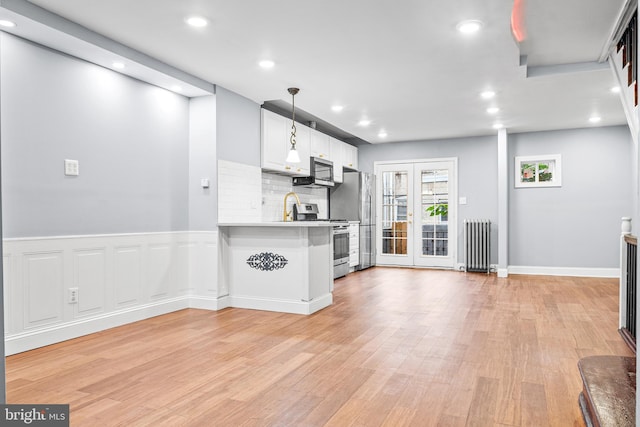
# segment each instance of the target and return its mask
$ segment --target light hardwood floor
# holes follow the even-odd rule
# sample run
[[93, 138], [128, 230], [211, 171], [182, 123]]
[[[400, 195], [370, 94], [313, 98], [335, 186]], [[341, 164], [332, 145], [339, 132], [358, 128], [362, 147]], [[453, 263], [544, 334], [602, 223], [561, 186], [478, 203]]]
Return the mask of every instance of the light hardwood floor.
[[335, 281], [335, 304], [313, 315], [305, 316], [237, 309], [210, 312], [192, 308], [6, 358], [8, 403], [70, 403], [72, 426], [465, 426], [583, 426], [577, 400], [582, 385], [576, 364], [581, 357], [599, 354], [632, 355], [617, 332], [618, 280], [522, 276], [499, 279], [491, 275], [432, 270], [375, 268]]

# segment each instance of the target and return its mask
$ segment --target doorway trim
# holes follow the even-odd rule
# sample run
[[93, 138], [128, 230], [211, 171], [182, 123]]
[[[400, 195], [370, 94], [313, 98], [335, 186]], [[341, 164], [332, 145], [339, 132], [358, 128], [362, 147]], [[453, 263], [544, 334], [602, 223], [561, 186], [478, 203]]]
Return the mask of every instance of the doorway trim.
[[[453, 264], [452, 269], [458, 269], [458, 248], [459, 244], [458, 225], [458, 213], [459, 205], [458, 201], [459, 187], [458, 157], [441, 157], [439, 158], [403, 159], [384, 161], [376, 161], [373, 163], [374, 167], [374, 171], [377, 181], [379, 172], [380, 166], [399, 164], [409, 164], [413, 167], [415, 164], [426, 163], [449, 162], [453, 163], [453, 173], [455, 181], [451, 187], [450, 202], [456, 204], [456, 213], [454, 221], [451, 222], [449, 232], [450, 230], [451, 236], [449, 241], [453, 255]], [[381, 205], [382, 201], [379, 192], [383, 190], [376, 187], [376, 216], [381, 212]], [[380, 242], [376, 241], [376, 264], [378, 264], [377, 259], [381, 253], [381, 247]], [[416, 264], [412, 261], [410, 267], [429, 268], [445, 268], [443, 267], [422, 267]], [[382, 218], [376, 217], [376, 225], [382, 222]], [[377, 234], [376, 239], [381, 239]]]

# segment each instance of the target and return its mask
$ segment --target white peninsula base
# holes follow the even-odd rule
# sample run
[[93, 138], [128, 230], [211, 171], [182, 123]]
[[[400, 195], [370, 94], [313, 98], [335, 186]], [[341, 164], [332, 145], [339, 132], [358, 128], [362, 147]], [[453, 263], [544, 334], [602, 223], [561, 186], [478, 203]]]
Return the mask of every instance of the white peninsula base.
[[255, 309], [300, 314], [311, 314], [332, 304], [333, 274], [333, 251], [332, 224], [324, 222], [276, 222], [278, 223], [219, 224], [221, 260], [221, 279], [228, 291], [228, 305], [232, 307]]

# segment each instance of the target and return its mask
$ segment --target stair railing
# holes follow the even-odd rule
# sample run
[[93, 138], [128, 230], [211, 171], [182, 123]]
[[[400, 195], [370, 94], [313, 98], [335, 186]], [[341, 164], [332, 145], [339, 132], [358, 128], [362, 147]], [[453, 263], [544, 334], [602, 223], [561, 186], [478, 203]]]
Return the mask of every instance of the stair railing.
[[637, 301], [637, 238], [631, 234], [631, 218], [623, 217], [622, 220], [620, 244], [620, 279], [619, 286], [620, 290], [619, 299], [620, 297], [619, 312], [620, 316], [619, 321], [620, 333], [627, 344], [634, 352], [636, 351]]

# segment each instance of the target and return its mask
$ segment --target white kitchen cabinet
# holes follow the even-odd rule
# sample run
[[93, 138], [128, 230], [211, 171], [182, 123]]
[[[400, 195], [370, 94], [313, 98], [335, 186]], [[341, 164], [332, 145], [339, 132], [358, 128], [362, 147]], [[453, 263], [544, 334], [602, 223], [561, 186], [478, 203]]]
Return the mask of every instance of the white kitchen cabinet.
[[350, 222], [348, 227], [349, 233], [349, 267], [351, 268], [355, 267], [360, 264], [359, 257], [359, 222]]
[[308, 176], [310, 172], [310, 157], [316, 157], [332, 161], [334, 168], [334, 182], [343, 183], [343, 167], [350, 169], [357, 169], [357, 148], [302, 124], [296, 122], [296, 145], [301, 161], [298, 165], [285, 162], [290, 148], [291, 119], [279, 115], [263, 109], [262, 114], [262, 129], [261, 162], [262, 169], [293, 176]]
[[264, 310], [308, 315], [332, 304], [333, 268], [333, 225], [327, 222], [307, 221], [243, 223], [219, 223], [220, 243], [220, 255], [224, 262], [222, 274], [224, 285], [228, 291], [229, 306], [240, 308]]
[[346, 143], [343, 146], [343, 154], [342, 158], [344, 167], [349, 169], [358, 170], [358, 151], [357, 147]]
[[290, 148], [291, 120], [267, 110], [262, 109], [261, 161], [262, 169], [293, 175], [308, 175], [310, 170], [309, 160], [310, 154], [310, 142], [309, 133], [310, 129], [300, 124], [296, 124], [296, 145], [301, 161], [299, 164], [286, 163], [286, 159]]
[[269, 111], [263, 109], [261, 118], [262, 122], [261, 164], [263, 169], [267, 169], [280, 171], [284, 171], [285, 161], [287, 155], [287, 151], [286, 143], [287, 139], [285, 118]]
[[330, 136], [330, 154], [329, 159], [333, 162], [334, 176], [334, 182], [339, 183], [343, 183], [343, 147], [344, 143]]
[[330, 159], [330, 137], [327, 135], [315, 130], [316, 129], [310, 129], [310, 151], [312, 157], [317, 157], [326, 159]]

